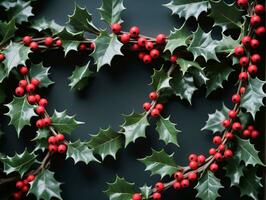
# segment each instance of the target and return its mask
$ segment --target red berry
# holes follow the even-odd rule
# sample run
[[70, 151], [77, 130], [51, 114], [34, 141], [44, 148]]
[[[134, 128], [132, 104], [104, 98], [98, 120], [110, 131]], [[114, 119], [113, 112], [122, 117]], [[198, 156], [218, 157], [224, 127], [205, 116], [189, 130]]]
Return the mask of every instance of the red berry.
[[44, 43], [46, 46], [51, 46], [52, 45], [54, 41], [52, 37], [46, 37]]
[[38, 43], [36, 42], [31, 42], [30, 44], [30, 48], [33, 50], [37, 50], [39, 47]]
[[194, 172], [190, 172], [188, 175], [188, 177], [189, 181], [193, 181], [197, 180], [197, 174]]
[[35, 180], [35, 176], [31, 174], [29, 176], [28, 174], [27, 181], [30, 182], [31, 182]]
[[228, 149], [226, 151], [225, 149], [224, 156], [226, 158], [232, 158], [233, 157], [233, 153], [232, 150]]
[[90, 44], [90, 49], [94, 50], [95, 49], [95, 45], [92, 41]]
[[257, 36], [258, 35], [259, 37], [263, 37], [264, 36], [266, 31], [265, 27], [261, 26], [257, 28], [255, 32]]
[[231, 140], [235, 137], [234, 136], [231, 132], [227, 132], [225, 135], [225, 138], [229, 139], [227, 140]]
[[35, 96], [36, 102], [39, 102], [41, 98], [40, 95], [36, 94]]
[[127, 33], [123, 33], [120, 37], [121, 42], [124, 44], [129, 42], [130, 40], [130, 35]]
[[29, 95], [27, 98], [27, 99], [30, 105], [31, 104], [35, 104], [36, 102], [35, 96], [33, 95]]
[[150, 52], [150, 56], [154, 59], [158, 58], [160, 54], [160, 52], [156, 49], [152, 49]]
[[2, 53], [0, 53], [0, 62], [4, 60], [5, 59], [5, 55]]
[[251, 38], [250, 36], [244, 36], [242, 39], [242, 43], [244, 46], [248, 46], [250, 44]]
[[28, 192], [29, 188], [29, 186], [28, 185], [24, 185], [21, 189], [21, 191], [25, 193]]
[[210, 170], [213, 172], [216, 172], [219, 168], [219, 167], [216, 163], [212, 163], [210, 166]]
[[56, 41], [56, 46], [61, 47], [62, 45], [62, 41], [60, 39]]
[[252, 15], [250, 21], [251, 25], [255, 26], [261, 23], [261, 17], [257, 15], [254, 15], [253, 17]]
[[143, 109], [147, 111], [149, 111], [151, 107], [151, 104], [149, 102], [145, 102], [143, 105]]
[[152, 117], [156, 117], [155, 118], [160, 116], [160, 111], [158, 109], [154, 108], [153, 110], [152, 108], [151, 115]]
[[238, 122], [234, 122], [232, 126], [232, 129], [236, 131], [240, 131], [242, 129], [242, 125]]
[[252, 39], [250, 43], [250, 45], [253, 49], [258, 48], [260, 44], [258, 40], [256, 39]]
[[22, 87], [17, 87], [15, 90], [15, 94], [18, 96], [23, 96], [25, 91], [24, 90]]
[[181, 185], [180, 182], [175, 181], [173, 184], [173, 188], [176, 190], [177, 190], [181, 189]]
[[250, 65], [248, 68], [248, 73], [252, 74], [256, 74], [258, 69], [257, 70], [257, 66], [255, 65]]
[[145, 56], [144, 54], [143, 61], [145, 64], [149, 64], [152, 60], [152, 57], [150, 55], [146, 54]]
[[244, 55], [245, 50], [244, 49], [242, 46], [237, 46], [239, 47], [236, 47], [234, 51], [235, 51], [235, 55], [237, 56], [241, 56]]
[[248, 79], [248, 75], [247, 72], [241, 72], [239, 75], [239, 80], [240, 80], [244, 81]]
[[19, 71], [21, 75], [27, 75], [29, 71], [27, 67], [25, 66], [21, 66], [23, 67], [20, 67]]
[[206, 158], [204, 155], [199, 155], [198, 157], [198, 161], [201, 165], [202, 164], [205, 162]]
[[131, 46], [131, 50], [134, 51], [138, 51], [139, 49], [139, 45], [138, 44], [134, 44]]
[[234, 110], [230, 110], [228, 113], [228, 115], [231, 119], [235, 119], [237, 115], [237, 112]]
[[244, 94], [246, 90], [246, 88], [245, 87], [241, 87], [239, 91], [240, 94]]
[[19, 86], [25, 89], [27, 85], [27, 81], [25, 80], [20, 80], [19, 82]]
[[50, 117], [45, 117], [43, 120], [44, 126], [50, 126], [52, 123], [52, 121]]
[[48, 105], [48, 103], [47, 99], [43, 98], [41, 98], [38, 103], [39, 103], [39, 106], [43, 106], [44, 107]]
[[193, 161], [197, 162], [198, 160], [198, 156], [195, 154], [190, 154], [188, 158], [189, 161]]
[[177, 181], [179, 181], [183, 180], [184, 177], [182, 172], [178, 171], [179, 172], [175, 172], [174, 177]]
[[44, 126], [44, 121], [41, 119], [40, 119], [36, 121], [36, 127], [39, 128], [43, 128]]
[[153, 192], [152, 198], [155, 200], [160, 200], [161, 198], [161, 194], [157, 192], [155, 192], [154, 194]]
[[26, 91], [29, 93], [30, 93], [34, 92], [36, 87], [34, 86], [36, 85], [34, 85], [30, 83], [30, 85], [29, 83], [26, 87]]
[[45, 108], [42, 106], [38, 106], [36, 109], [36, 113], [39, 115], [46, 113], [45, 112]]
[[249, 125], [247, 129], [250, 131], [253, 131], [254, 130], [254, 126], [253, 125]]
[[158, 97], [158, 93], [154, 91], [155, 92], [151, 92], [149, 95], [149, 98], [152, 100], [156, 100]]
[[216, 149], [215, 148], [211, 148], [210, 150], [209, 148], [209, 153], [210, 155], [214, 155], [216, 153]]
[[155, 185], [155, 187], [156, 191], [160, 192], [160, 191], [164, 190], [164, 184], [161, 182], [157, 182]]
[[141, 194], [137, 193], [132, 196], [132, 200], [141, 200], [142, 198]]
[[48, 150], [51, 152], [57, 152], [57, 148], [58, 150], [57, 145], [51, 144], [50, 144], [49, 143]]
[[31, 84], [32, 84], [37, 87], [40, 83], [40, 81], [38, 79], [34, 78], [31, 79]]
[[145, 47], [148, 51], [152, 50], [154, 46], [153, 42], [149, 41], [147, 43], [146, 41]]
[[254, 129], [251, 133], [251, 137], [253, 138], [257, 138], [259, 136], [259, 132], [255, 130]]
[[21, 189], [24, 185], [25, 184], [21, 181], [17, 181], [16, 184], [16, 188]]
[[13, 199], [16, 200], [20, 200], [22, 197], [22, 192], [15, 192], [13, 195]]
[[225, 145], [224, 144], [220, 144], [218, 148], [222, 153], [225, 149]]
[[139, 36], [140, 31], [139, 27], [135, 26], [134, 26], [130, 28], [130, 36], [135, 38]]
[[220, 145], [222, 142], [222, 138], [220, 136], [217, 136], [213, 137], [213, 143], [217, 145]]
[[30, 45], [30, 44], [32, 41], [32, 37], [28, 36], [24, 36], [26, 37], [23, 37], [23, 43], [26, 45]]
[[159, 44], [164, 44], [166, 41], [166, 36], [163, 34], [158, 34], [156, 38], [156, 43]]
[[220, 161], [224, 158], [223, 157], [221, 153], [220, 152], [216, 152], [218, 153], [215, 153], [214, 158], [215, 156], [215, 160]]
[[137, 43], [138, 41], [138, 45], [141, 46], [145, 46], [145, 45], [147, 41], [147, 39], [143, 37], [139, 37]]
[[57, 141], [61, 141], [61, 142], [65, 140], [65, 136], [62, 134], [60, 133], [56, 135]]
[[111, 27], [113, 33], [118, 34], [120, 33], [122, 28], [120, 24], [116, 23], [114, 24], [112, 24]]
[[241, 99], [240, 95], [236, 94], [235, 93], [232, 97], [232, 102], [235, 103], [239, 103]]
[[171, 55], [170, 60], [172, 63], [176, 63], [177, 59], [177, 56], [175, 55]]
[[248, 131], [247, 129], [243, 131], [242, 134], [244, 137], [250, 137], [251, 133], [249, 129]]
[[161, 104], [156, 104], [155, 107], [157, 109], [161, 112], [163, 110], [164, 106]]
[[80, 52], [81, 51], [86, 51], [87, 49], [87, 48], [86, 44], [82, 43], [81, 43], [78, 48]]
[[58, 147], [58, 152], [61, 153], [65, 153], [67, 148], [65, 144], [60, 144]]
[[225, 128], [229, 128], [231, 124], [230, 120], [229, 119], [225, 119], [227, 120], [224, 120], [222, 124]]
[[138, 58], [141, 60], [143, 60], [143, 58], [146, 54], [144, 52], [140, 52], [138, 55]]
[[189, 180], [185, 179], [181, 181], [181, 186], [182, 188], [186, 188], [189, 187]]
[[249, 61], [248, 57], [244, 56], [245, 57], [241, 57], [239, 61], [239, 64], [243, 67], [247, 67], [249, 63]]
[[258, 54], [253, 54], [251, 57], [251, 59], [252, 63], [256, 64], [260, 63], [261, 59], [261, 56]]
[[265, 9], [263, 5], [259, 4], [258, 3], [255, 7], [255, 13], [258, 14], [263, 14]]
[[56, 137], [54, 136], [50, 136], [48, 139], [48, 143], [52, 144], [56, 144], [58, 141]]
[[196, 170], [198, 167], [198, 163], [196, 161], [192, 161], [189, 163], [189, 167], [193, 170]]
[[247, 7], [248, 5], [248, 0], [237, 0], [237, 2], [238, 6], [243, 7]]

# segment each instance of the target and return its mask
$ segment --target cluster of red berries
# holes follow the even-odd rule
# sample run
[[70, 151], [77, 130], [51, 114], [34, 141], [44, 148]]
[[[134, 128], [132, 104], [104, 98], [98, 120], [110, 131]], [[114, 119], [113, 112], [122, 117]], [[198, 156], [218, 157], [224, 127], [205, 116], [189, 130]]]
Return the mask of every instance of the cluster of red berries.
[[20, 190], [19, 191], [14, 193], [13, 195], [13, 199], [16, 200], [20, 200], [25, 192], [26, 193], [27, 193], [30, 187], [30, 184], [29, 183], [35, 180], [35, 176], [31, 174], [29, 175], [28, 175], [26, 179], [22, 180], [16, 182], [16, 188]]
[[[152, 117], [156, 117], [160, 116], [160, 114], [164, 108], [163, 104], [159, 103], [154, 104], [156, 105], [151, 105], [154, 103], [146, 102], [143, 104], [143, 108], [145, 111], [149, 111], [151, 110], [150, 114], [151, 114]], [[149, 97], [152, 101], [156, 101], [158, 98], [158, 93], [156, 91], [149, 93]]]
[[65, 153], [67, 149], [67, 147], [64, 142], [65, 140], [65, 138], [63, 134], [60, 133], [54, 136], [50, 136], [48, 139], [49, 147], [48, 145], [48, 150], [51, 152]]
[[250, 125], [244, 130], [243, 129], [242, 136], [245, 138], [251, 138], [255, 139], [256, 138], [260, 135], [258, 131], [254, 129], [254, 126]]
[[55, 39], [52, 37], [50, 37], [50, 36], [43, 39], [34, 39], [30, 36], [24, 36], [22, 40], [24, 44], [24, 45], [28, 46], [33, 50], [37, 50], [39, 49], [39, 45], [45, 45], [46, 47], [50, 47], [54, 46], [61, 47], [62, 45], [62, 41], [59, 39]]

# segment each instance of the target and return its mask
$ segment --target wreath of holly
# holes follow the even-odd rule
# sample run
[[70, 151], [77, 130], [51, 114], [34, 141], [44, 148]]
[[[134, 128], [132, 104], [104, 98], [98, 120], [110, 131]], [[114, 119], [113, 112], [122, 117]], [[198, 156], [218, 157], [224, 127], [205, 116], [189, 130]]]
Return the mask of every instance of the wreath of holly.
[[[108, 155], [115, 159], [117, 151], [144, 136], [151, 117], [156, 121], [156, 130], [165, 145], [172, 144], [178, 147], [177, 136], [179, 131], [169, 117], [162, 117], [164, 107], [168, 99], [175, 96], [190, 103], [194, 92], [205, 85], [207, 96], [223, 86], [222, 84], [234, 70], [237, 75], [237, 89], [232, 98], [231, 110], [225, 106], [211, 114], [202, 130], [208, 130], [214, 134], [213, 139], [214, 147], [210, 149], [208, 156], [193, 153], [188, 157], [189, 162], [188, 166], [178, 166], [172, 155], [170, 155], [163, 150], [159, 151], [152, 150], [152, 154], [139, 160], [146, 165], [146, 169], [153, 175], [160, 175], [161, 179], [153, 187], [145, 185], [137, 191], [133, 184], [118, 176], [113, 183], [109, 183], [106, 192], [111, 200], [131, 200], [162, 199], [164, 191], [170, 188], [177, 190], [193, 186], [197, 191], [197, 198], [205, 200], [215, 200], [219, 195], [218, 191], [223, 187], [216, 173], [220, 169], [225, 169], [225, 175], [231, 179], [231, 185], [239, 188], [242, 196], [248, 196], [253, 199], [258, 199], [259, 190], [262, 186], [257, 171], [259, 167], [264, 165], [250, 140], [257, 138], [259, 134], [252, 124], [257, 113], [263, 105], [263, 99], [266, 95], [262, 89], [265, 82], [255, 77], [263, 60], [259, 52], [265, 31], [264, 20], [264, 6], [258, 1], [238, 0], [229, 4], [223, 1], [199, 0], [192, 1], [174, 0], [164, 6], [180, 17], [186, 18], [184, 24], [177, 29], [175, 28], [169, 35], [159, 34], [155, 37], [141, 35], [138, 27], [133, 25], [128, 32], [122, 31], [121, 13], [125, 8], [122, 0], [104, 0], [99, 10], [102, 19], [110, 26], [110, 30], [96, 27], [92, 21], [92, 16], [86, 9], [77, 5], [64, 28], [53, 21], [42, 19], [27, 21], [33, 16], [32, 9], [36, 2], [23, 0], [0, 0], [0, 100], [2, 108], [9, 108], [5, 114], [10, 118], [10, 124], [15, 127], [18, 137], [25, 126], [34, 124], [37, 129], [34, 140], [35, 148], [12, 156], [0, 154], [0, 158], [3, 168], [1, 173], [0, 186], [12, 182], [14, 194], [9, 194], [8, 198], [19, 199], [26, 198], [30, 193], [38, 199], [47, 200], [53, 198], [61, 199], [60, 183], [54, 177], [54, 172], [48, 170], [55, 154], [63, 154], [67, 159], [72, 158], [74, 163], [81, 162], [88, 164], [93, 161], [101, 163]], [[87, 56], [89, 60], [82, 66], [77, 66], [69, 80], [71, 89], [81, 90], [88, 84], [88, 79], [104, 66], [111, 65], [112, 58], [131, 52], [146, 64], [155, 64], [158, 59], [163, 60], [164, 65], [160, 68], [155, 68], [150, 86], [154, 89], [149, 95], [150, 102], [143, 103], [144, 112], [127, 114], [119, 132], [110, 128], [101, 130], [87, 141], [71, 141], [65, 138], [65, 134], [71, 134], [82, 122], [75, 120], [75, 116], [69, 116], [65, 111], [61, 112], [55, 111], [51, 117], [46, 110], [49, 101], [40, 95], [43, 89], [54, 83], [49, 78], [49, 68], [31, 61], [31, 54], [39, 54], [53, 50], [64, 50], [66, 57], [70, 51], [76, 51]], [[190, 30], [186, 22], [191, 17], [197, 18], [205, 11], [213, 21], [213, 27], [221, 28], [221, 39], [214, 39], [211, 35], [212, 31], [205, 33], [199, 25], [196, 30]], [[18, 80], [18, 85], [15, 90], [15, 96], [10, 96], [9, 80]], [[87, 33], [96, 36], [90, 38]]]

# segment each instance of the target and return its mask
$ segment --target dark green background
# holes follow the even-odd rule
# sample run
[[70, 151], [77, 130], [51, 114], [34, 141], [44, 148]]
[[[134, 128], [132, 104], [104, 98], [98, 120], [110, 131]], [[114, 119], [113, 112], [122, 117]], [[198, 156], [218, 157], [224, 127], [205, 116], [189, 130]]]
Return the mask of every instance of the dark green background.
[[[44, 91], [49, 101], [48, 110], [52, 115], [53, 109], [60, 111], [67, 109], [69, 114], [77, 114], [77, 119], [87, 123], [79, 127], [71, 137], [72, 141], [79, 138], [86, 140], [100, 128], [106, 128], [110, 125], [114, 130], [119, 130], [119, 125], [123, 123], [123, 118], [120, 114], [128, 114], [132, 111], [142, 112], [142, 103], [148, 100], [147, 96], [151, 89], [149, 85], [154, 66], [160, 67], [156, 62], [146, 66], [137, 60], [135, 55], [117, 58], [112, 63], [112, 67], [106, 66], [90, 81], [89, 87], [80, 93], [69, 91], [68, 79], [75, 65], [82, 63], [76, 54], [70, 54], [65, 60], [62, 52], [51, 52], [43, 56], [35, 58], [35, 62], [43, 60], [45, 66], [51, 66], [51, 79], [56, 82], [49, 90]], [[83, 200], [105, 200], [109, 199], [102, 192], [106, 187], [106, 182], [112, 182], [117, 174], [140, 186], [145, 183], [152, 185], [159, 179], [158, 175], [151, 178], [149, 172], [144, 172], [145, 166], [135, 159], [151, 154], [151, 147], [158, 150], [165, 146], [158, 140], [158, 136], [153, 127], [147, 130], [147, 139], [140, 139], [134, 144], [130, 144], [126, 150], [120, 150], [117, 155], [117, 161], [107, 157], [103, 164], [91, 163], [87, 166], [79, 163], [75, 167], [72, 160], [65, 161], [59, 156], [53, 159], [52, 170], [56, 171], [56, 179], [62, 183], [63, 199], [68, 200], [78, 199]], [[228, 107], [232, 106], [230, 99], [236, 88], [234, 86], [237, 74], [233, 73], [230, 77], [230, 83], [225, 85], [225, 89], [206, 99], [204, 88], [194, 94], [192, 107], [186, 102], [176, 99], [171, 100], [167, 105], [163, 115], [166, 116], [171, 115], [171, 120], [177, 124], [177, 128], [183, 131], [177, 136], [181, 148], [177, 149], [170, 145], [165, 148], [168, 153], [175, 152], [176, 162], [182, 165], [187, 164], [187, 156], [193, 152], [207, 154], [208, 150], [212, 145], [210, 133], [200, 131], [208, 117], [208, 113], [212, 113], [217, 109], [221, 109], [223, 101]], [[127, 9], [123, 14], [124, 23], [123, 28], [127, 31], [131, 25], [137, 25], [141, 28], [141, 32], [146, 35], [153, 36], [161, 32], [167, 34], [175, 27], [179, 27], [184, 21], [176, 16], [171, 16], [171, 11], [160, 5], [170, 0], [125, 0], [125, 5]], [[67, 20], [67, 15], [73, 12], [75, 0], [50, 0], [41, 2], [36, 10], [38, 17], [44, 16], [48, 19], [53, 19], [62, 26]], [[13, 128], [5, 126], [4, 130], [6, 133], [0, 142], [0, 150], [11, 155], [16, 151], [21, 152], [35, 133], [31, 128], [25, 128], [19, 141]], [[105, 24], [101, 21], [96, 9], [100, 7], [101, 1], [97, 0], [83, 1], [75, 1], [86, 8], [93, 14], [95, 24], [104, 28]], [[178, 192], [169, 190], [163, 198], [169, 200], [178, 199], [193, 200], [196, 192], [189, 189]], [[240, 199], [238, 189], [225, 189], [220, 191], [223, 200]], [[205, 30], [209, 30], [211, 21], [206, 20], [206, 15], [202, 14], [198, 20]], [[189, 23], [193, 29], [196, 24], [195, 19], [190, 19]], [[8, 121], [7, 117], [1, 117], [6, 125]], [[223, 178], [222, 182], [228, 183], [227, 179]], [[214, 36], [219, 37], [218, 30]], [[258, 128], [263, 131], [265, 127]]]

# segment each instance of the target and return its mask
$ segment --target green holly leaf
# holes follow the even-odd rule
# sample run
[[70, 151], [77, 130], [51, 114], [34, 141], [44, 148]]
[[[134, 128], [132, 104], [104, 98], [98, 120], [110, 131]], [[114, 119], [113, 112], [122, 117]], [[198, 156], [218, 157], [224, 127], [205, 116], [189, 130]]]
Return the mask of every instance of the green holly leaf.
[[5, 66], [6, 70], [6, 73], [9, 74], [13, 68], [14, 68], [21, 64], [21, 65], [25, 65], [26, 64], [26, 60], [28, 60], [28, 55], [31, 51], [30, 48], [22, 44], [18, 43], [13, 43], [11, 42], [3, 52], [4, 53], [6, 58], [3, 62]]
[[193, 61], [189, 61], [182, 58], [178, 58], [177, 61], [178, 66], [179, 64], [180, 69], [183, 74], [183, 75], [191, 68], [196, 68], [200, 70], [202, 70], [201, 65], [200, 67], [199, 63]]
[[190, 39], [191, 35], [191, 34], [186, 25], [184, 24], [181, 28], [177, 29], [174, 29], [174, 31], [171, 31], [170, 34], [167, 39], [167, 43], [165, 47], [165, 51], [169, 50], [173, 55], [174, 50], [179, 47], [183, 46], [187, 46], [188, 44], [188, 40]]
[[206, 96], [209, 96], [211, 93], [219, 88], [223, 88], [223, 82], [228, 80], [229, 75], [234, 71], [228, 64], [223, 63], [219, 63], [215, 62], [214, 64], [209, 64], [204, 70], [209, 80], [207, 80], [206, 87], [207, 91], [206, 92]]
[[251, 165], [255, 167], [256, 165], [260, 165], [265, 166], [262, 162], [258, 155], [258, 151], [255, 148], [253, 144], [251, 144], [249, 140], [245, 140], [240, 138], [236, 136], [237, 138], [237, 144], [238, 142], [237, 148], [235, 152], [235, 157], [239, 158], [237, 159], [244, 162], [246, 166]]
[[207, 12], [207, 11], [210, 6], [209, 1], [207, 0], [173, 0], [167, 4], [163, 5], [168, 8], [172, 11], [172, 14], [176, 14], [180, 17], [184, 17], [186, 21], [189, 17], [194, 17], [197, 19], [202, 12]]
[[117, 36], [113, 34], [109, 35], [109, 33], [105, 31], [101, 31], [100, 35], [98, 36], [94, 42], [96, 47], [95, 48], [95, 49], [91, 56], [92, 56], [97, 64], [97, 71], [99, 71], [101, 67], [107, 64], [107, 65], [111, 65], [111, 62], [114, 56], [119, 55], [123, 55], [121, 51], [121, 47], [124, 45], [117, 39]]
[[6, 69], [3, 63], [0, 63], [0, 83], [2, 83], [4, 79], [8, 76], [7, 67]]
[[36, 178], [32, 183], [31, 181], [31, 186], [29, 192], [27, 193], [35, 195], [36, 199], [38, 200], [42, 199], [45, 200], [49, 200], [53, 198], [56, 198], [62, 200], [60, 193], [62, 192], [60, 188], [61, 183], [58, 182], [54, 177], [54, 172], [52, 172], [46, 169], [47, 170], [42, 170], [36, 177]]
[[5, 22], [0, 22], [0, 46], [1, 46], [7, 42], [13, 37], [14, 37], [15, 33], [17, 29], [15, 23], [15, 19], [13, 19], [7, 23]]
[[124, 130], [120, 132], [125, 135], [125, 148], [129, 143], [134, 142], [135, 142], [135, 140], [141, 137], [144, 137], [145, 139], [145, 133], [146, 129], [149, 125], [149, 123], [147, 119], [146, 113], [136, 114], [138, 113], [133, 112], [132, 113], [128, 115], [124, 115], [125, 117], [125, 121], [123, 125], [121, 125], [121, 128]]
[[146, 165], [146, 167], [145, 171], [149, 171], [151, 172], [151, 176], [154, 175], [160, 175], [161, 179], [167, 175], [172, 176], [173, 173], [179, 170], [179, 166], [176, 163], [173, 157], [173, 154], [170, 155], [165, 152], [164, 150], [158, 151], [152, 150], [152, 155], [141, 159], [137, 159]]
[[110, 128], [106, 129], [100, 129], [98, 133], [99, 134], [92, 135], [90, 141], [89, 139], [88, 145], [93, 149], [95, 153], [99, 154], [101, 157], [103, 161], [105, 157], [109, 155], [113, 157], [114, 159], [116, 158], [116, 154], [118, 151], [122, 146], [122, 141], [123, 143], [122, 136], [122, 135], [114, 131]]
[[241, 99], [241, 102], [240, 107], [244, 108], [248, 112], [252, 115], [253, 119], [255, 119], [256, 112], [257, 113], [260, 109], [260, 107], [264, 106], [263, 101], [264, 97], [266, 97], [266, 93], [264, 92], [263, 87], [265, 83], [266, 82], [259, 79], [257, 77], [253, 79], [251, 77], [249, 80], [248, 85], [246, 89], [246, 91], [243, 95]]
[[79, 44], [83, 41], [84, 41], [83, 32], [74, 33], [70, 31], [65, 28], [58, 34], [62, 42], [62, 45], [64, 49], [65, 53], [65, 55], [67, 55], [69, 51], [74, 50], [75, 52], [78, 48]]
[[215, 50], [219, 43], [219, 41], [212, 39], [210, 31], [209, 33], [205, 33], [199, 26], [194, 34], [193, 32], [193, 39], [189, 47], [188, 46], [188, 51], [190, 51], [194, 56], [194, 60], [201, 56], [207, 61], [211, 59], [219, 61], [218, 60]]
[[50, 73], [49, 72], [50, 67], [48, 68], [43, 67], [42, 63], [37, 65], [33, 65], [30, 69], [30, 73], [29, 73], [31, 78], [35, 78], [39, 80], [40, 82], [39, 87], [46, 87], [46, 88], [50, 85], [54, 83], [54, 82], [50, 80], [48, 76], [49, 76]]
[[214, 133], [218, 132], [222, 132], [224, 129], [222, 123], [226, 118], [227, 120], [229, 110], [223, 103], [223, 106], [221, 110], [216, 110], [215, 113], [211, 114], [208, 114], [208, 120], [207, 120], [205, 125], [201, 130], [201, 131], [206, 130], [212, 131]]
[[241, 197], [246, 196], [250, 197], [255, 200], [257, 200], [258, 199], [259, 191], [263, 186], [261, 183], [261, 178], [257, 176], [257, 168], [253, 168], [249, 169], [246, 169], [244, 172], [244, 176], [242, 177], [241, 178], [239, 186], [240, 191], [241, 195], [240, 195]]
[[195, 187], [198, 193], [197, 193], [196, 197], [201, 199], [204, 200], [216, 200], [216, 198], [220, 196], [218, 192], [219, 190], [220, 189], [224, 187], [221, 184], [219, 179], [215, 177], [215, 176], [212, 171], [207, 170], [204, 174], [199, 180], [198, 184]]
[[241, 28], [242, 24], [242, 15], [243, 13], [239, 10], [235, 4], [236, 3], [230, 4], [225, 3], [223, 0], [221, 0], [216, 2], [214, 1], [210, 1], [211, 7], [211, 13], [212, 14], [208, 15], [214, 19], [214, 26], [220, 26], [222, 29], [224, 31], [228, 29]]
[[38, 129], [36, 133], [37, 133], [36, 137], [32, 139], [32, 141], [36, 141], [44, 139], [48, 140], [46, 139], [49, 137], [49, 133], [50, 133], [49, 129], [45, 128], [41, 128], [43, 129]]
[[122, 23], [123, 21], [121, 18], [121, 14], [124, 9], [125, 11], [125, 8], [123, 4], [123, 0], [103, 0], [102, 2], [102, 6], [98, 9], [101, 15], [101, 20], [103, 20], [109, 24], [110, 25], [116, 23]]
[[228, 55], [226, 56], [229, 56], [233, 54], [234, 52], [235, 47], [239, 45], [241, 37], [238, 38], [240, 39], [235, 40], [230, 36], [226, 36], [224, 34], [222, 40], [220, 40], [216, 48], [215, 49], [216, 53], [224, 53]]
[[38, 157], [33, 153], [35, 152], [30, 152], [26, 149], [23, 153], [19, 154], [16, 153], [13, 157], [5, 156], [0, 156], [0, 161], [3, 162], [4, 166], [4, 171], [7, 175], [13, 172], [18, 172], [22, 178], [27, 171], [28, 171], [35, 162], [36, 157]]
[[144, 186], [140, 187], [140, 190], [143, 198], [145, 199], [149, 199], [149, 198], [153, 191], [152, 192], [152, 187], [151, 186], [147, 186], [146, 183]]
[[89, 148], [87, 144], [88, 143], [82, 142], [79, 140], [78, 140], [73, 143], [71, 141], [68, 145], [66, 156], [66, 159], [71, 158], [73, 159], [75, 164], [79, 162], [83, 162], [86, 164], [93, 161], [100, 162], [94, 157], [92, 149]]
[[204, 71], [204, 68], [198, 69], [200, 68], [196, 68], [192, 67], [194, 68], [189, 68], [187, 74], [188, 72], [191, 76], [192, 75], [193, 78], [195, 83], [198, 87], [202, 87], [200, 86], [205, 85], [208, 80], [209, 80], [206, 75]]
[[58, 24], [53, 20], [48, 20], [44, 18], [39, 18], [41, 19], [34, 20], [31, 25], [32, 28], [38, 30], [39, 32], [49, 29], [54, 34], [61, 32], [63, 30], [63, 26], [62, 26]]
[[254, 123], [254, 122], [253, 118], [251, 114], [246, 112], [245, 113], [241, 111], [240, 112], [238, 116], [239, 120], [240, 121], [243, 128], [244, 129], [249, 125], [253, 123]]
[[163, 89], [167, 89], [171, 88], [170, 83], [171, 78], [164, 70], [162, 66], [160, 70], [158, 70], [154, 69], [154, 72], [152, 76], [151, 77], [152, 81], [150, 85], [154, 88], [153, 89], [157, 91], [158, 92]]
[[244, 171], [244, 165], [238, 163], [241, 161], [237, 160], [239, 159], [234, 157], [230, 159], [227, 164], [225, 169], [226, 171], [226, 176], [230, 178], [231, 182], [231, 187], [234, 186], [238, 186], [240, 182], [240, 179], [243, 175], [244, 177], [243, 169]]
[[5, 105], [9, 108], [9, 112], [5, 114], [10, 117], [10, 123], [8, 124], [12, 125], [11, 124], [15, 126], [18, 136], [19, 137], [21, 131], [24, 126], [29, 125], [30, 125], [30, 121], [32, 117], [37, 116], [34, 111], [34, 106], [29, 104], [26, 96], [20, 97], [18, 97], [14, 96], [13, 101]]
[[163, 140], [166, 145], [170, 143], [174, 144], [179, 147], [179, 145], [177, 141], [177, 134], [181, 132], [182, 131], [177, 130], [175, 126], [177, 125], [173, 123], [170, 120], [170, 116], [167, 118], [163, 118], [161, 115], [158, 121], [157, 120], [156, 129], [159, 134], [160, 139]]
[[69, 18], [69, 20], [67, 24], [71, 26], [74, 30], [78, 32], [87, 31], [93, 33], [99, 33], [99, 31], [92, 22], [92, 17], [91, 13], [88, 12], [86, 8], [83, 8], [76, 4], [75, 7], [74, 13], [73, 14], [68, 16]]
[[185, 74], [183, 77], [183, 74], [180, 72], [178, 72], [172, 79], [170, 83], [175, 95], [181, 98], [181, 99], [185, 99], [191, 104], [192, 95], [197, 89], [194, 84], [193, 77], [190, 76]]
[[84, 123], [75, 120], [75, 115], [71, 116], [68, 116], [66, 113], [66, 111], [60, 112], [59, 112], [55, 110], [53, 115], [52, 118], [52, 123], [53, 127], [55, 127], [57, 131], [64, 133], [71, 134], [78, 126], [79, 125]]
[[90, 62], [87, 63], [87, 64], [81, 67], [76, 67], [72, 74], [69, 78], [70, 82], [69, 85], [71, 88], [72, 89], [82, 90], [86, 85], [88, 83], [88, 79], [93, 75], [93, 72], [89, 70], [89, 66]]
[[9, 19], [15, 19], [17, 23], [21, 24], [23, 22], [27, 22], [29, 17], [32, 16], [34, 16], [32, 12], [32, 9], [31, 2], [29, 1], [26, 2], [21, 0], [18, 0], [14, 3], [10, 4], [6, 11], [7, 11], [7, 15]]
[[112, 183], [107, 183], [108, 185], [108, 187], [106, 191], [104, 191], [109, 197], [110, 200], [130, 200], [132, 199], [132, 195], [135, 193], [134, 186], [136, 184], [127, 182], [124, 178], [121, 178], [117, 176], [115, 181]]

